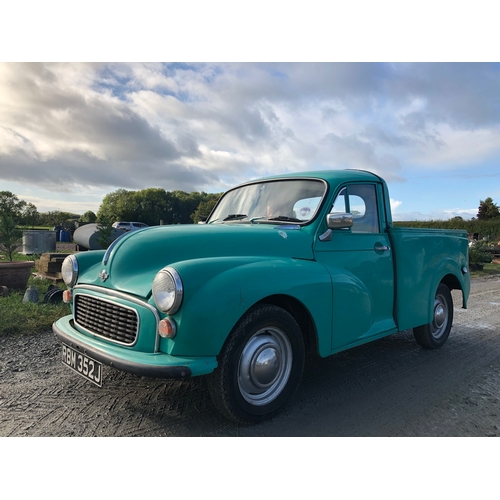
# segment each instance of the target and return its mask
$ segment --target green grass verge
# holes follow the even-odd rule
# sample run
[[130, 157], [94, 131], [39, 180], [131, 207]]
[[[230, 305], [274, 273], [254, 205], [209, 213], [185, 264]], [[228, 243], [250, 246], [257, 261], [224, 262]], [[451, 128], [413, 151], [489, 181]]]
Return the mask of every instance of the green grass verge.
[[[27, 285], [32, 285], [36, 286], [39, 296], [39, 303], [23, 303], [24, 291], [18, 292], [13, 291], [6, 297], [0, 297], [0, 336], [4, 336], [16, 334], [27, 334], [40, 333], [46, 331], [50, 331], [53, 322], [61, 317], [70, 313], [70, 308], [68, 304], [61, 303], [57, 304], [48, 304], [43, 302], [45, 295], [53, 281], [31, 277]], [[58, 285], [63, 288], [64, 284]]]
[[474, 278], [479, 278], [483, 277], [499, 275], [500, 277], [500, 264], [496, 263], [487, 263], [489, 264], [485, 264], [483, 269], [481, 270], [475, 271], [471, 271], [470, 275], [471, 275], [472, 280]]

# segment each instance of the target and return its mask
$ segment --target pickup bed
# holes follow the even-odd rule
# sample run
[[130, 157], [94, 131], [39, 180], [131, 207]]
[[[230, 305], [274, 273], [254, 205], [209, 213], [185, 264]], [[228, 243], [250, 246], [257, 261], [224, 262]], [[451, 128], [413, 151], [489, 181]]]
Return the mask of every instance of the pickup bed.
[[194, 225], [158, 226], [127, 233], [115, 240], [107, 250], [83, 252], [67, 257], [61, 269], [67, 288], [64, 299], [71, 304], [72, 314], [54, 322], [53, 330], [62, 343], [63, 362], [93, 383], [102, 386], [104, 365], [148, 377], [174, 377], [207, 376], [209, 391], [215, 406], [228, 418], [242, 423], [255, 422], [275, 415], [289, 402], [300, 383], [307, 349], [323, 357], [404, 330], [413, 329], [417, 344], [430, 350], [443, 346], [449, 336], [453, 320], [452, 288], [462, 291], [462, 307], [466, 308], [470, 285], [467, 236], [464, 231], [426, 230], [393, 227], [387, 185], [379, 176], [359, 170], [310, 172], [276, 176], [245, 183], [224, 194], [205, 223]]

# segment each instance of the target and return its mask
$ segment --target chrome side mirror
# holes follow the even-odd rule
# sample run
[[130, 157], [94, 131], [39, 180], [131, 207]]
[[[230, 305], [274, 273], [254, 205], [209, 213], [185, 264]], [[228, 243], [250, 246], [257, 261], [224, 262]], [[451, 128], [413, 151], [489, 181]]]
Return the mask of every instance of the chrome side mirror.
[[349, 228], [353, 226], [353, 218], [352, 214], [348, 213], [334, 213], [332, 214], [328, 214], [326, 219], [327, 227], [330, 229], [345, 229]]

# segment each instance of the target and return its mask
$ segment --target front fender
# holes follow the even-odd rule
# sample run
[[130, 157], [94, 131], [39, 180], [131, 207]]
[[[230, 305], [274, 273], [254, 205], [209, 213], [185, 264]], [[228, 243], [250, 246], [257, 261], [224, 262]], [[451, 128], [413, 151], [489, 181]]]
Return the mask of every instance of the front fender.
[[180, 273], [184, 288], [184, 298], [181, 308], [174, 316], [178, 329], [176, 337], [172, 340], [162, 340], [161, 350], [173, 355], [210, 356], [218, 355], [224, 343], [234, 326], [251, 306], [273, 295], [285, 295], [300, 301], [310, 313], [318, 335], [318, 345], [320, 349], [330, 349], [331, 307], [331, 279], [322, 266], [312, 261], [293, 259], [276, 259], [235, 257], [229, 258], [199, 259], [172, 264]]
[[79, 271], [78, 284], [90, 284], [101, 285], [98, 274], [102, 269], [102, 260], [106, 250], [88, 250], [90, 251], [79, 252], [74, 254], [76, 259], [77, 259]]
[[79, 268], [79, 272], [82, 274], [86, 272], [89, 268], [101, 262], [105, 253], [105, 250], [88, 250], [90, 251], [79, 252], [75, 254], [75, 258], [77, 259]]

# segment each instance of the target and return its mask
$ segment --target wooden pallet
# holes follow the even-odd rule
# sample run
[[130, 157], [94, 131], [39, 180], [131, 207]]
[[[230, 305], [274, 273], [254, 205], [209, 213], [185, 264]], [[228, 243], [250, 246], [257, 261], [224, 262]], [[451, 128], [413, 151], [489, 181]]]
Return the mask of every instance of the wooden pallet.
[[52, 281], [57, 284], [58, 283], [63, 282], [63, 280], [61, 276], [57, 277], [57, 276], [42, 274], [43, 273], [34, 272], [36, 273], [32, 273], [32, 276], [36, 278], [47, 279]]
[[62, 281], [61, 268], [62, 264], [64, 260], [69, 254], [54, 253], [45, 253], [41, 255], [39, 260], [35, 261], [35, 266], [37, 271], [34, 276], [37, 276], [52, 280], [56, 282]]

